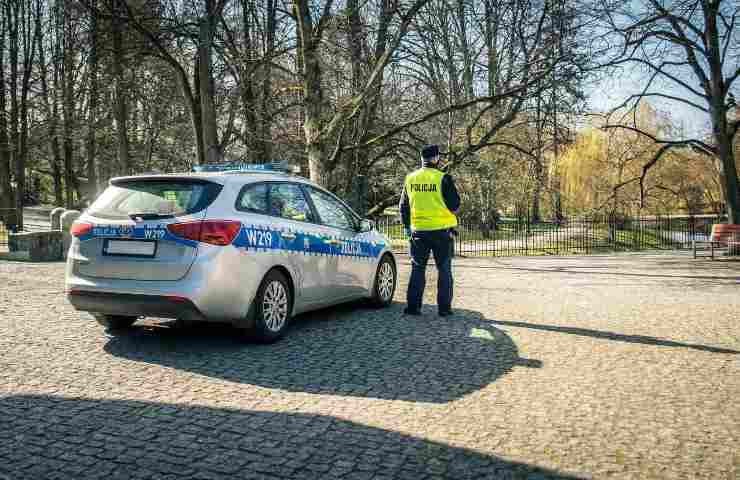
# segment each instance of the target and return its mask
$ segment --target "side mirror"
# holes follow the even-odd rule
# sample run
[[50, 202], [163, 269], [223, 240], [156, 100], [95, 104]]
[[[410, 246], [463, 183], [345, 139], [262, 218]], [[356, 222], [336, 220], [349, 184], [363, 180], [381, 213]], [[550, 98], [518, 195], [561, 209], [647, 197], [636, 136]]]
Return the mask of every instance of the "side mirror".
[[360, 224], [359, 231], [362, 233], [372, 231], [375, 227], [375, 225], [373, 221], [368, 219], [363, 219]]

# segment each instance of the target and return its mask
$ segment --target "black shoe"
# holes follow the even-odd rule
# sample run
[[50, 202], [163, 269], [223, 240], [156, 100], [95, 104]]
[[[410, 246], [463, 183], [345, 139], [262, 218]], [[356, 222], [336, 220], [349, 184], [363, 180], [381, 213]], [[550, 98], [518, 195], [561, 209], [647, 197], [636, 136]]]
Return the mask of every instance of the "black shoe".
[[404, 309], [403, 312], [406, 315], [410, 315], [417, 316], [421, 315], [421, 310], [411, 309], [407, 307], [407, 308]]
[[442, 311], [439, 311], [438, 313], [440, 317], [445, 317], [453, 315], [453, 311], [451, 310], [446, 310]]

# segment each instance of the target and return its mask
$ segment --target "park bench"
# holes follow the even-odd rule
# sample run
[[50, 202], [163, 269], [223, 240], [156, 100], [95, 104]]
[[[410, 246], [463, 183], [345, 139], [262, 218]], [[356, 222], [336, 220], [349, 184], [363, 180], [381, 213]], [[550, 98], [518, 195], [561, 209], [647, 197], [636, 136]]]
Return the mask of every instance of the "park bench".
[[709, 256], [714, 259], [716, 250], [726, 250], [732, 254], [740, 254], [740, 224], [714, 224], [711, 229], [711, 233], [708, 240], [695, 240], [692, 242], [693, 246], [693, 252], [694, 258], [699, 257], [698, 252], [703, 251], [709, 251]]

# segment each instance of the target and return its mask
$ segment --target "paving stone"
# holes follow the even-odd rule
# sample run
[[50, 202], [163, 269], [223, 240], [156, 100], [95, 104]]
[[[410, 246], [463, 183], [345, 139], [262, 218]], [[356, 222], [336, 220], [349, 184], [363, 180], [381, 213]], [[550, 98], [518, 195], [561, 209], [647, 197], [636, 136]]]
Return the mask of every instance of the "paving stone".
[[503, 479], [644, 478], [703, 479], [737, 478], [740, 462], [735, 446], [740, 442], [740, 338], [737, 321], [740, 304], [740, 262], [694, 260], [683, 254], [576, 257], [455, 259], [455, 316], [436, 317], [434, 267], [430, 267], [422, 317], [402, 316], [408, 261], [401, 257], [396, 304], [378, 311], [356, 303], [299, 316], [283, 341], [273, 345], [243, 344], [229, 326], [206, 324], [177, 329], [172, 322], [153, 319], [140, 320], [129, 333], [107, 334], [89, 315], [74, 311], [64, 298], [64, 264], [0, 263], [0, 479], [228, 479]]

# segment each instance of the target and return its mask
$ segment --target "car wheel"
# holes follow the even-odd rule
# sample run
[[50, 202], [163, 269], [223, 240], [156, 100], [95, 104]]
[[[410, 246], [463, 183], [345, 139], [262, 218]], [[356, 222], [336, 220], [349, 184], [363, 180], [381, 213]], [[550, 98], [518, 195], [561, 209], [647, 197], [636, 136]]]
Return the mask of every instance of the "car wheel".
[[396, 281], [397, 277], [395, 264], [389, 255], [385, 255], [381, 260], [378, 266], [374, 284], [372, 302], [375, 306], [382, 307], [386, 307], [390, 305], [393, 299], [396, 287]]
[[129, 316], [98, 314], [93, 314], [98, 323], [105, 327], [108, 331], [122, 330], [130, 328], [137, 319], [137, 317]]
[[251, 336], [256, 340], [263, 343], [273, 343], [282, 337], [290, 320], [293, 299], [289, 283], [284, 274], [274, 269], [266, 275], [259, 288], [254, 301], [254, 326]]

